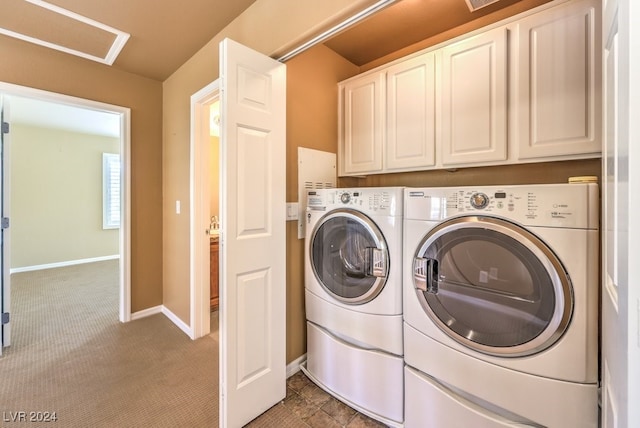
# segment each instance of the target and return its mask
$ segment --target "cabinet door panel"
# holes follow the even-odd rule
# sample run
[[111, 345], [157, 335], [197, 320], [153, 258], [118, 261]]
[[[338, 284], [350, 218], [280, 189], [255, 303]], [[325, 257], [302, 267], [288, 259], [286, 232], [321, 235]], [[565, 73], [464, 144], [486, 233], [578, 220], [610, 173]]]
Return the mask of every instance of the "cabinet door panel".
[[382, 170], [382, 154], [384, 123], [384, 99], [385, 73], [369, 75], [345, 84], [344, 89], [344, 170], [345, 174], [376, 172]]
[[601, 152], [600, 125], [600, 107], [601, 98], [599, 85], [600, 77], [600, 54], [596, 50], [595, 39], [599, 40], [599, 12], [594, 1], [590, 0], [557, 7], [525, 18], [518, 25], [519, 41], [516, 90], [517, 126], [516, 136], [520, 159], [592, 153]]
[[435, 57], [433, 53], [428, 53], [391, 67], [387, 71], [387, 131], [385, 169], [389, 170], [431, 167], [435, 165]]
[[499, 28], [447, 47], [442, 50], [442, 68], [441, 131], [442, 161], [443, 165], [467, 164], [505, 160], [507, 156], [507, 75], [507, 29]]

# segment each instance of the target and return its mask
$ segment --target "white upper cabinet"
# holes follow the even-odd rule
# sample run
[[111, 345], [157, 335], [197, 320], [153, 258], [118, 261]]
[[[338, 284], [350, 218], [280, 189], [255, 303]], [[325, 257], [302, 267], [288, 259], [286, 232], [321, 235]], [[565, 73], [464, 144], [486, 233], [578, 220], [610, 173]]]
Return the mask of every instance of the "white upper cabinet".
[[344, 84], [342, 88], [343, 106], [344, 111], [340, 114], [342, 131], [340, 171], [341, 175], [350, 174], [362, 174], [382, 171], [382, 155], [384, 134], [385, 110], [385, 72], [363, 75]]
[[599, 45], [600, 37], [600, 8], [598, 0], [586, 0], [558, 6], [524, 18], [517, 22], [518, 44], [514, 50], [517, 70], [514, 81], [514, 94], [515, 148], [518, 152], [517, 159], [527, 159], [566, 156], [574, 158], [578, 155], [601, 154], [601, 61]]
[[601, 7], [600, 0], [558, 0], [491, 26], [488, 30], [476, 32], [398, 60], [340, 83], [339, 176], [380, 173], [591, 158], [601, 156]]
[[507, 159], [507, 28], [499, 28], [454, 44], [442, 49], [442, 70], [441, 133], [442, 162], [444, 166], [492, 161], [503, 161]]
[[387, 171], [418, 169], [435, 166], [435, 101], [435, 53], [428, 53], [392, 66], [386, 70], [387, 76], [387, 133], [384, 166]]

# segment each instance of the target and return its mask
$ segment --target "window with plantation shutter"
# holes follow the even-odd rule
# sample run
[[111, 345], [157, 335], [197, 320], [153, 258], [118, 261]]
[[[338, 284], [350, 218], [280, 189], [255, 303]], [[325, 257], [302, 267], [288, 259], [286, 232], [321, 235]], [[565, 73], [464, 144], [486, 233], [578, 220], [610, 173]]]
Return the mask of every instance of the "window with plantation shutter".
[[103, 153], [103, 229], [112, 229], [120, 227], [120, 154]]

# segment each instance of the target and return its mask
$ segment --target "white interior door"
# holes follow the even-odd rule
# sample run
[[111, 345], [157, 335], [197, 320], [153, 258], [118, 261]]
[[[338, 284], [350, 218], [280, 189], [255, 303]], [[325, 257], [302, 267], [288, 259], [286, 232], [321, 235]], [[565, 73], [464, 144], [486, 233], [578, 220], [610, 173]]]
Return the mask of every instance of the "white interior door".
[[606, 0], [604, 4], [603, 36], [604, 94], [604, 121], [605, 125], [603, 155], [603, 262], [602, 321], [602, 427], [607, 428], [640, 427], [640, 410], [637, 405], [640, 399], [640, 284], [640, 270], [637, 265], [640, 248], [638, 241], [640, 230], [636, 216], [632, 215], [639, 207], [637, 194], [640, 189], [640, 155], [637, 144], [640, 133], [636, 124], [640, 106], [637, 77], [640, 66], [636, 48], [640, 42], [640, 35], [635, 24], [640, 17], [640, 10], [637, 0]]
[[226, 38], [220, 45], [221, 107], [221, 230], [220, 349], [220, 427], [241, 427], [284, 398], [286, 394], [285, 315], [285, 225], [286, 202], [285, 198], [286, 142], [286, 70], [285, 65]]
[[0, 262], [1, 266], [0, 293], [1, 334], [0, 355], [2, 355], [2, 348], [11, 345], [10, 322], [9, 323], [10, 312], [10, 243], [9, 214], [9, 162], [10, 158], [9, 131], [9, 108], [8, 99], [0, 94], [0, 122], [1, 126], [0, 137], [0, 216], [1, 223], [0, 242]]

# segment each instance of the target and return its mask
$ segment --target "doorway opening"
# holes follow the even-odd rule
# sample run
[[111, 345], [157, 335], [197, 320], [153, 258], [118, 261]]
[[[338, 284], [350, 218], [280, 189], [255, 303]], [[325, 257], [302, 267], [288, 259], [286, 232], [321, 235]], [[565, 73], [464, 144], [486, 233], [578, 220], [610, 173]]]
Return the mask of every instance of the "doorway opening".
[[[212, 255], [212, 240], [219, 239], [219, 233], [215, 233], [220, 224], [219, 194], [219, 155], [220, 147], [219, 116], [216, 112], [216, 105], [219, 113], [220, 92], [218, 79], [191, 96], [191, 114], [190, 185], [191, 200], [190, 213], [190, 245], [192, 257], [190, 257], [190, 312], [191, 338], [194, 339], [210, 334], [212, 299], [217, 298], [213, 294], [217, 289], [213, 281], [218, 281], [219, 270], [211, 267]], [[201, 227], [209, 223], [208, 229]], [[212, 234], [209, 229], [215, 229]]]
[[[11, 142], [11, 137], [35, 132], [43, 135], [43, 146], [32, 150], [52, 149], [46, 146], [47, 140], [53, 140], [52, 136], [47, 134], [48, 125], [34, 126], [16, 123], [14, 130], [23, 132], [12, 133], [11, 101], [15, 100], [16, 106], [27, 104], [26, 114], [37, 115], [37, 108], [43, 109], [42, 116], [55, 116], [55, 112], [63, 115], [53, 120], [66, 120], [64, 114], [80, 114], [73, 120], [84, 125], [96, 118], [95, 127], [104, 125], [100, 119], [108, 118], [117, 135], [95, 139], [100, 148], [94, 153], [85, 156], [93, 156], [96, 162], [90, 166], [82, 165], [86, 160], [77, 160], [76, 167], [67, 164], [67, 170], [84, 169], [93, 174], [100, 190], [91, 194], [84, 202], [94, 210], [100, 211], [95, 215], [97, 224], [93, 226], [96, 234], [110, 235], [110, 242], [100, 249], [92, 248], [84, 252], [80, 251], [59, 259], [35, 259], [19, 262], [14, 270], [11, 263], [3, 264], [4, 275], [3, 288], [7, 297], [11, 286], [9, 271], [19, 272], [65, 266], [112, 259], [118, 259], [118, 318], [121, 323], [131, 321], [130, 277], [130, 109], [122, 107], [21, 86], [0, 82], [0, 93], [4, 100], [4, 121], [9, 123], [10, 132], [4, 136], [7, 147], [6, 155], [11, 156], [9, 148], [18, 141]], [[90, 131], [77, 130], [59, 130], [62, 135], [53, 150], [73, 152], [73, 145], [65, 146], [66, 140], [86, 140], [88, 144], [95, 142]], [[59, 252], [64, 246], [82, 247], [94, 242], [90, 237], [81, 238], [75, 243], [58, 241], [57, 247]], [[19, 241], [8, 239], [12, 231], [9, 227], [3, 243], [6, 252], [11, 253], [14, 249], [12, 244]], [[40, 200], [42, 210], [46, 211], [52, 206], [65, 204], [63, 199], [46, 202]], [[14, 183], [5, 179], [4, 196], [9, 197]], [[23, 214], [9, 210], [6, 214], [13, 217], [13, 225], [19, 224], [16, 215], [23, 219]], [[60, 222], [42, 223], [43, 228], [60, 228]], [[34, 171], [39, 166], [26, 164], [21, 168]], [[53, 175], [64, 175], [53, 169], [48, 173], [53, 181]], [[6, 311], [11, 311], [8, 298], [3, 301]], [[65, 194], [65, 185], [60, 183], [61, 194]], [[2, 342], [5, 347], [11, 344], [10, 339]], [[107, 195], [107, 206], [103, 206], [103, 198]], [[28, 193], [24, 190], [13, 189], [15, 192]], [[115, 155], [108, 159], [103, 153]], [[66, 159], [64, 153], [60, 153], [60, 159]], [[9, 168], [4, 168], [7, 178]], [[10, 324], [4, 328], [10, 332]], [[11, 160], [5, 164], [11, 166]], [[73, 226], [66, 233], [71, 233]], [[15, 109], [19, 114], [20, 108]], [[41, 184], [43, 180], [37, 179]]]

